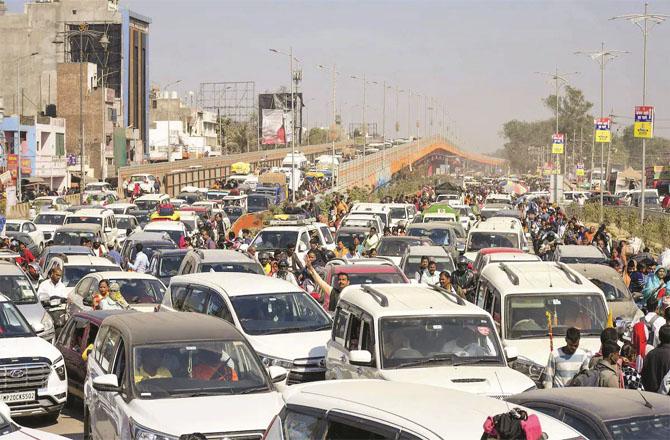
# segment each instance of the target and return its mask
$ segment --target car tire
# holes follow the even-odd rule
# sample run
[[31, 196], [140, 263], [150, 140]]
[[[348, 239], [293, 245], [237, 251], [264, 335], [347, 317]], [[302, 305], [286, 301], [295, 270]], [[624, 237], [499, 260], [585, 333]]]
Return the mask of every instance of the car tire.
[[49, 413], [41, 417], [42, 420], [50, 424], [56, 424], [60, 415], [60, 411], [56, 411], [58, 412]]
[[86, 406], [84, 406], [83, 425], [83, 439], [86, 440], [92, 440], [92, 434], [89, 411]]

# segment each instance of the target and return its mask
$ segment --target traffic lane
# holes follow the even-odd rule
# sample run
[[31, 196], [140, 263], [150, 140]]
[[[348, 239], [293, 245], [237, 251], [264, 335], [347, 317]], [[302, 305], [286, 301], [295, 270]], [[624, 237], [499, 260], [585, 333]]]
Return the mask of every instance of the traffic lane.
[[36, 418], [16, 419], [16, 422], [24, 426], [60, 435], [70, 439], [83, 440], [83, 408], [79, 407], [75, 408], [69, 403], [62, 411], [57, 423], [52, 423], [40, 418]]

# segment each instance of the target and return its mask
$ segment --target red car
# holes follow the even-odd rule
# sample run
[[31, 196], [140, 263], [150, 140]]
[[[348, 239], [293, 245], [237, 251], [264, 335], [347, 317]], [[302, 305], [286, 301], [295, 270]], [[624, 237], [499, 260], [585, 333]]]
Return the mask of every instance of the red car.
[[[338, 259], [330, 261], [325, 267], [325, 273], [322, 278], [330, 285], [334, 287], [337, 282], [337, 276], [341, 273], [346, 273], [349, 277], [350, 285], [373, 284], [400, 284], [409, 283], [409, 279], [405, 275], [397, 266], [387, 259], [383, 258], [363, 258], [359, 259]], [[319, 302], [323, 303], [325, 309], [328, 310], [329, 296], [318, 288], [315, 297]]]

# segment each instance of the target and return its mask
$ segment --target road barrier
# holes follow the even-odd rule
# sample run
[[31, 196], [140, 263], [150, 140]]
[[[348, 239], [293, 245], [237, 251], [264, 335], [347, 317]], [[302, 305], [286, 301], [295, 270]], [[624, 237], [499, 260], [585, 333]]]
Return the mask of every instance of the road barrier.
[[[29, 202], [24, 203], [20, 203], [12, 207], [7, 215], [7, 218], [12, 219], [30, 219], [30, 211], [31, 207]], [[78, 205], [80, 200], [80, 196], [78, 193], [64, 196], [65, 200], [69, 203], [73, 205]]]

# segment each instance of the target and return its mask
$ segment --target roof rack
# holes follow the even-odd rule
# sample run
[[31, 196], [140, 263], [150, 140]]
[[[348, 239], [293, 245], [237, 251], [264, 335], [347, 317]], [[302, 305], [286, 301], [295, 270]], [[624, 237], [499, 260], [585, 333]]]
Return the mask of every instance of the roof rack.
[[373, 298], [380, 306], [384, 307], [388, 307], [388, 298], [381, 292], [370, 285], [364, 284], [361, 289], [368, 294], [373, 297]]
[[507, 275], [509, 279], [512, 284], [517, 285], [519, 285], [519, 278], [518, 276], [508, 265], [504, 263], [500, 263], [499, 265], [500, 269], [504, 271]]
[[436, 291], [441, 293], [444, 297], [458, 304], [458, 305], [465, 306], [466, 304], [465, 300], [456, 294], [438, 285], [429, 285], [432, 289]]
[[564, 273], [568, 279], [574, 283], [579, 284], [583, 284], [581, 279], [570, 270], [565, 263], [556, 262], [556, 267]]

